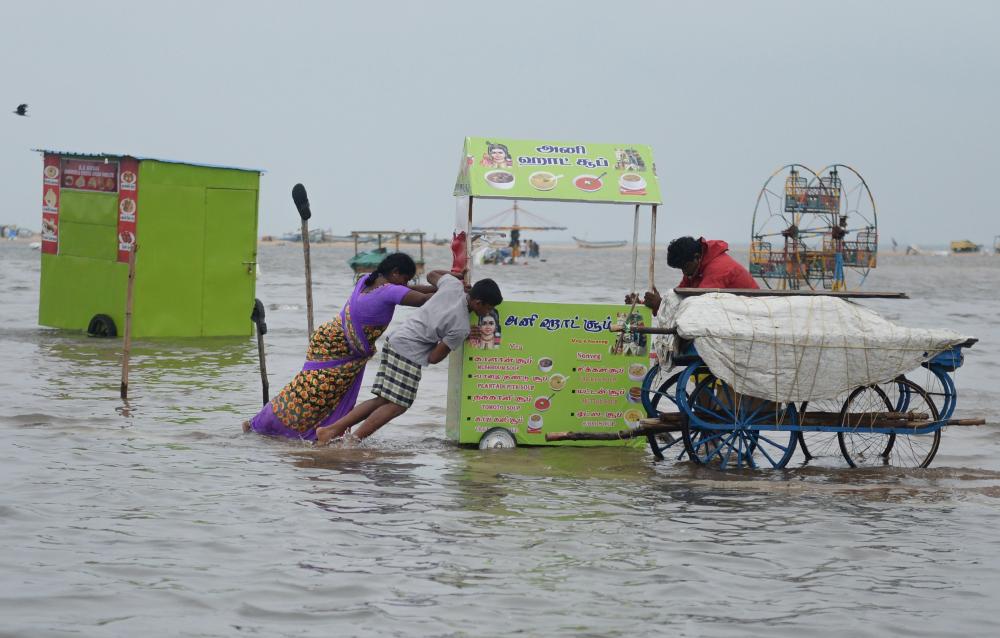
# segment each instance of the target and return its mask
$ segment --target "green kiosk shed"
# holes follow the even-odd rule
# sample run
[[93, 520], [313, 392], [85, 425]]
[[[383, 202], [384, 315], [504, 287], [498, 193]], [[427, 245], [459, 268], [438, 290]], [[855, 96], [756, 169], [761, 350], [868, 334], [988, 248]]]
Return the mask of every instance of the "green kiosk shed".
[[130, 254], [136, 246], [131, 335], [138, 337], [249, 336], [252, 332], [251, 314], [255, 295], [259, 185], [261, 170], [207, 165], [117, 154], [89, 154], [39, 150], [43, 155], [43, 197], [39, 321], [41, 325], [107, 335], [123, 333]]

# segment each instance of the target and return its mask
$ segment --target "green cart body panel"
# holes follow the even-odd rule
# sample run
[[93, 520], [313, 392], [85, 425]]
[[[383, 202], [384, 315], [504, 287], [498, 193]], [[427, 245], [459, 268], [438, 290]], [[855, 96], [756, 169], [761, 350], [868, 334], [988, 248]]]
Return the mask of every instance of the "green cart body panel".
[[[135, 221], [136, 261], [133, 300], [132, 333], [134, 337], [250, 336], [254, 327], [249, 317], [254, 304], [257, 252], [259, 170], [220, 167], [138, 158], [138, 210]], [[101, 314], [111, 317], [121, 335], [124, 327], [128, 264], [119, 260], [118, 218], [119, 194], [64, 189], [58, 201], [58, 254], [42, 254], [39, 317], [40, 325], [84, 331], [94, 316]], [[62, 158], [106, 157], [61, 153]], [[114, 160], [124, 156], [107, 156]]]

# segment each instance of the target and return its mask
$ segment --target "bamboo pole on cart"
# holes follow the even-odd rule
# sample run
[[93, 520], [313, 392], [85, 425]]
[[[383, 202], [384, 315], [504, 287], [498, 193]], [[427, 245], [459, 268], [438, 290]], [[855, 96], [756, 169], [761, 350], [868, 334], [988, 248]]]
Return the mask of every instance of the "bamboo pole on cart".
[[128, 392], [128, 380], [131, 339], [131, 333], [133, 302], [133, 296], [137, 247], [138, 243], [133, 243], [129, 255], [125, 315], [123, 345], [123, 354], [120, 393], [121, 399], [126, 400]]
[[654, 274], [655, 266], [656, 240], [657, 204], [652, 206], [651, 222], [650, 251], [648, 277], [649, 290], [655, 292], [655, 278]]
[[634, 213], [633, 237], [632, 244], [632, 278], [631, 293], [637, 295], [636, 285], [637, 287], [638, 250], [639, 228], [639, 217], [640, 205], [636, 203]]
[[464, 280], [464, 284], [471, 285], [472, 267], [471, 251], [472, 245], [472, 241], [471, 237], [472, 231], [473, 209], [473, 198], [470, 194], [469, 198], [466, 229], [466, 260]]

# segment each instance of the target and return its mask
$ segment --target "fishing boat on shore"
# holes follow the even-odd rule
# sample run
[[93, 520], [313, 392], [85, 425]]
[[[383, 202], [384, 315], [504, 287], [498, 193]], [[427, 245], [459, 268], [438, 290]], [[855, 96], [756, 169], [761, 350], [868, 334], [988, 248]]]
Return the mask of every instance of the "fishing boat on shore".
[[628, 242], [624, 240], [592, 241], [582, 239], [575, 237], [572, 237], [580, 248], [596, 249], [601, 248], [614, 248], [626, 246]]
[[950, 242], [950, 249], [953, 254], [958, 254], [979, 253], [983, 247], [969, 240], [959, 240]]
[[[419, 245], [419, 257], [413, 256], [417, 268], [416, 275], [421, 275], [424, 271], [424, 233], [420, 231], [352, 231], [350, 236], [355, 244], [355, 255], [348, 260], [348, 264], [357, 275], [373, 272], [388, 254], [388, 249], [382, 242], [394, 242], [394, 252], [399, 252], [401, 242], [408, 240]], [[367, 251], [359, 251], [358, 244], [377, 240], [377, 248]]]

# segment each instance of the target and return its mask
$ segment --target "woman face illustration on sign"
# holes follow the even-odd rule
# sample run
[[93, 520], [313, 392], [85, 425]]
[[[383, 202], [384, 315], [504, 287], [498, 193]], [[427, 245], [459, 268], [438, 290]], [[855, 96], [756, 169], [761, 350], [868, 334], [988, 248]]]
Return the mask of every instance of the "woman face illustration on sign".
[[500, 328], [498, 314], [495, 310], [491, 314], [480, 318], [478, 325], [480, 330], [480, 335], [475, 347], [483, 349], [496, 349], [500, 347]]
[[502, 144], [495, 144], [491, 142], [487, 142], [487, 149], [482, 158], [481, 165], [494, 168], [507, 168], [512, 166], [512, 159], [506, 145]]

